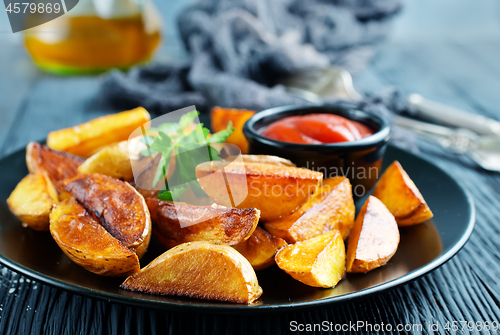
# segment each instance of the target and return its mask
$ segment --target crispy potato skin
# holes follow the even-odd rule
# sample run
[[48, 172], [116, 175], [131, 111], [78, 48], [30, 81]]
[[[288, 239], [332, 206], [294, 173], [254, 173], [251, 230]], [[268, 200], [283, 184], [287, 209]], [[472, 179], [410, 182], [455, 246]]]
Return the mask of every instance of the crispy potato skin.
[[419, 190], [398, 161], [394, 161], [386, 170], [377, 183], [374, 190], [373, 195], [384, 203], [384, 204], [394, 216], [399, 226], [408, 226], [422, 223], [434, 216], [424, 199]]
[[[249, 238], [256, 228], [259, 220], [260, 214], [259, 210], [253, 209], [217, 208], [209, 206], [197, 206], [178, 204], [153, 198], [148, 198], [147, 201], [153, 223], [153, 232], [160, 242], [167, 248], [171, 248], [182, 243], [202, 240], [207, 241], [231, 245], [235, 245]], [[194, 218], [198, 219], [206, 215], [207, 219], [196, 224], [182, 227], [179, 221], [186, 222], [190, 222]]]
[[78, 175], [71, 179], [65, 180], [63, 184], [64, 188], [74, 196], [76, 200], [86, 208], [103, 226], [110, 234], [119, 240], [128, 248], [136, 252], [140, 259], [146, 251], [150, 241], [151, 231], [151, 221], [149, 211], [144, 199], [133, 187], [126, 183], [101, 174], [87, 174], [85, 175]]
[[30, 174], [23, 178], [18, 184], [7, 200], [7, 203], [12, 213], [34, 230], [45, 231], [49, 230], [49, 216], [53, 208], [58, 202], [58, 198], [57, 193], [51, 181], [47, 176], [40, 174]]
[[381, 201], [374, 197], [370, 196], [360, 211], [348, 240], [347, 259], [347, 272], [352, 273], [365, 273], [386, 264], [390, 260], [397, 250], [400, 238], [398, 227], [393, 215], [389, 211]]
[[86, 158], [89, 157], [104, 147], [111, 144], [127, 140], [134, 130], [150, 121], [150, 115], [144, 108], [140, 107], [132, 110], [114, 114], [107, 115], [73, 127], [50, 132], [47, 138], [47, 144], [50, 148], [66, 152]]
[[295, 212], [277, 220], [265, 223], [264, 227], [273, 235], [281, 238], [292, 244], [301, 241], [303, 241], [332, 230], [339, 230], [343, 238], [346, 239], [354, 223], [355, 209], [352, 194], [352, 187], [348, 178], [341, 176], [325, 179], [317, 192]]
[[94, 273], [105, 276], [126, 276], [138, 271], [140, 267], [138, 257], [134, 252], [127, 248], [104, 229], [79, 203], [73, 199], [61, 202], [53, 211], [50, 216], [50, 232], [56, 242], [68, 257], [77, 264]]
[[258, 283], [256, 275], [249, 262], [234, 249], [226, 245], [219, 245], [203, 241], [199, 241], [182, 244], [167, 251], [138, 272], [127, 278], [120, 287], [125, 289], [155, 294], [183, 296], [205, 299], [247, 304], [254, 302], [261, 296], [262, 290]]
[[334, 230], [305, 241], [290, 245], [280, 250], [276, 256], [276, 265], [297, 280], [309, 286], [328, 288], [333, 287], [343, 278], [345, 271], [345, 247], [343, 239], [339, 231]]
[[53, 150], [36, 142], [30, 142], [26, 149], [26, 159], [28, 170], [32, 173], [44, 174], [48, 176], [60, 194], [64, 190], [61, 185], [62, 180], [73, 177], [78, 174], [78, 167], [84, 162], [83, 158], [68, 154], [64, 152]]
[[227, 128], [230, 121], [234, 129], [233, 133], [225, 142], [237, 145], [244, 154], [248, 153], [248, 143], [243, 133], [243, 127], [246, 121], [255, 114], [255, 111], [246, 110], [242, 109], [224, 108], [216, 106], [212, 108], [210, 116], [212, 128], [214, 132], [217, 132]]
[[271, 267], [275, 262], [274, 257], [279, 250], [287, 245], [286, 241], [280, 238], [273, 236], [261, 227], [257, 227], [249, 239], [234, 246], [235, 249], [245, 257], [256, 271]]
[[[261, 221], [271, 221], [287, 215], [293, 212], [305, 202], [318, 189], [323, 173], [301, 168], [280, 166], [272, 164], [234, 162], [227, 164], [227, 162], [216, 161], [199, 164], [196, 169], [196, 175], [203, 190], [217, 203], [228, 207], [247, 208], [256, 208], [261, 210]], [[225, 186], [227, 180], [229, 187]]]

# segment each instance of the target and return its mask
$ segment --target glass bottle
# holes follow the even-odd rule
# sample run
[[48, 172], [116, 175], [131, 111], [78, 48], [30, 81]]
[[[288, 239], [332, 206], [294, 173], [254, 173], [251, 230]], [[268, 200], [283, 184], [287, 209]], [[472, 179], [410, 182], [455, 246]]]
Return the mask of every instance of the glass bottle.
[[134, 65], [148, 61], [159, 44], [161, 37], [161, 27], [159, 14], [153, 4], [148, 0], [80, 0], [78, 4], [66, 14], [44, 24], [25, 31], [25, 45], [34, 62], [41, 68], [50, 73], [62, 75], [87, 74], [101, 73], [112, 68], [126, 69]]

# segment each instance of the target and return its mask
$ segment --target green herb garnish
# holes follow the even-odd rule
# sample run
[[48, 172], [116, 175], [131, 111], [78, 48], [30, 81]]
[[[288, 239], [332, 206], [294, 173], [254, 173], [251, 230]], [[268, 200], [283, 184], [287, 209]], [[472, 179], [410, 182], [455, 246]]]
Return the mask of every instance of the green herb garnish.
[[228, 124], [227, 128], [214, 134], [210, 134], [210, 131], [201, 124], [197, 124], [190, 132], [189, 128], [199, 114], [198, 111], [193, 111], [182, 116], [178, 123], [166, 123], [162, 124], [155, 129], [149, 129], [148, 133], [156, 136], [145, 134], [141, 140], [148, 147], [140, 153], [147, 157], [160, 153], [160, 161], [154, 176], [152, 188], [154, 189], [160, 181], [164, 181], [171, 162], [172, 153], [175, 153], [176, 167], [172, 179], [178, 185], [182, 185], [171, 190], [168, 186], [168, 182], [165, 182], [166, 190], [160, 192], [158, 196], [159, 199], [171, 201], [179, 197], [190, 188], [197, 197], [205, 196], [205, 194], [196, 180], [195, 167], [206, 160], [208, 149], [208, 156], [211, 161], [220, 160], [219, 151], [212, 146], [213, 143], [222, 143], [233, 133], [232, 122]]

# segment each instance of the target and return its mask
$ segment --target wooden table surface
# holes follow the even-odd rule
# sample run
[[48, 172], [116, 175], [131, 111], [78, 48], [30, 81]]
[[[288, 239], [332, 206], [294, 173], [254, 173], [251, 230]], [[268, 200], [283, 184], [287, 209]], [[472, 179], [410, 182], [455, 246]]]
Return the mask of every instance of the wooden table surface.
[[[302, 323], [319, 323], [325, 320], [338, 323], [361, 320], [372, 323], [408, 324], [437, 322], [441, 325], [439, 333], [449, 333], [443, 328], [447, 321], [500, 321], [500, 174], [483, 171], [468, 158], [446, 152], [436, 146], [421, 142], [421, 153], [455, 177], [474, 197], [477, 213], [476, 227], [468, 243], [453, 259], [437, 270], [409, 284], [384, 294], [341, 306], [311, 311], [273, 315], [235, 317], [180, 314], [134, 308], [95, 300], [68, 293], [32, 281], [0, 266], [0, 334], [89, 334], [120, 333], [129, 334], [201, 333], [286, 333], [292, 319]], [[408, 1], [407, 12], [398, 19], [393, 37], [381, 46], [378, 55], [365, 71], [354, 78], [356, 89], [365, 92], [376, 92], [387, 86], [397, 86], [404, 94], [419, 93], [431, 99], [475, 113], [500, 119], [500, 7], [493, 1], [472, 2], [444, 0], [439, 1]], [[0, 157], [24, 147], [29, 141], [43, 139], [49, 131], [73, 125], [113, 111], [102, 108], [96, 98], [102, 77], [61, 78], [45, 75], [36, 69], [24, 51], [20, 37], [9, 33], [7, 23], [0, 13]], [[186, 57], [175, 36], [168, 36], [157, 59], [162, 60]], [[174, 1], [158, 2], [166, 18], [171, 18], [181, 5]], [[173, 19], [166, 22], [167, 34], [173, 34]]]

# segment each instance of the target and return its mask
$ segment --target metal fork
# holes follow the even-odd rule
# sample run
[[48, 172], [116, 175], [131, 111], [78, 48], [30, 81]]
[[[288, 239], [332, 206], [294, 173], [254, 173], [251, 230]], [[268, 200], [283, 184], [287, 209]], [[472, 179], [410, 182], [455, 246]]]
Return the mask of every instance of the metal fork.
[[[427, 100], [417, 94], [413, 94], [408, 97], [408, 104], [416, 111], [418, 116], [428, 120], [449, 125], [456, 128], [444, 127], [399, 116], [395, 116], [395, 123], [399, 126], [411, 130], [426, 140], [439, 144], [444, 148], [453, 152], [467, 155], [485, 170], [500, 172], [500, 122], [480, 116], [471, 114], [460, 110]], [[354, 89], [351, 75], [346, 70], [333, 66], [331, 67], [306, 70], [293, 74], [282, 83], [288, 91], [311, 102], [320, 103], [326, 98], [336, 98], [355, 101], [361, 100], [363, 96]]]

